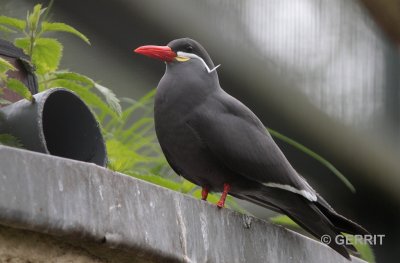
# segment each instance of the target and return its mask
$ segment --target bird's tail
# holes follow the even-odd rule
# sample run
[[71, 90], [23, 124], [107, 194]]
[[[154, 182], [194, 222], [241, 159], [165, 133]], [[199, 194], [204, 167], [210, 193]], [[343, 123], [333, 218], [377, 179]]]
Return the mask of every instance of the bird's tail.
[[264, 187], [256, 194], [245, 194], [233, 195], [237, 197], [257, 204], [281, 213], [284, 213], [299, 225], [319, 240], [324, 236], [329, 236], [329, 246], [343, 256], [350, 260], [351, 260], [348, 249], [355, 251], [354, 247], [337, 244], [335, 241], [336, 236], [341, 234], [342, 232], [350, 234], [370, 234], [364, 228], [340, 215], [332, 209], [324, 199], [317, 195], [317, 202], [312, 202], [295, 193], [276, 188]]

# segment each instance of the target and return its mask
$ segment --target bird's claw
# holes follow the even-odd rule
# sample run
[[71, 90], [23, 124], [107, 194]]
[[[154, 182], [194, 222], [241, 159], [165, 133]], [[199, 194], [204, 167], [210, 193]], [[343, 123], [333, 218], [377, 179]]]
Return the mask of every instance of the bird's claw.
[[227, 195], [231, 187], [230, 184], [226, 183], [224, 185], [223, 192], [220, 199], [217, 204], [218, 209], [219, 208], [223, 208], [224, 206]]
[[208, 196], [209, 190], [207, 186], [203, 187], [202, 188], [202, 194], [201, 192], [202, 197], [201, 199], [205, 201], [206, 201]]

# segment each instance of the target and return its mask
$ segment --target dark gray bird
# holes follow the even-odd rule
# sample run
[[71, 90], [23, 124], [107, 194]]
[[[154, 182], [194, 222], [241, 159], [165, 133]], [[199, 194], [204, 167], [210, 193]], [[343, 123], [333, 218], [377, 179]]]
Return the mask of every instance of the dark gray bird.
[[[331, 207], [293, 168], [256, 115], [242, 103], [228, 94], [221, 88], [215, 66], [206, 50], [197, 42], [187, 37], [171, 41], [167, 46], [144, 46], [137, 48], [135, 52], [166, 62], [166, 71], [158, 85], [155, 100], [155, 125], [157, 137], [168, 162], [177, 174], [202, 187], [202, 199], [206, 200], [208, 191], [223, 192], [217, 207], [223, 207], [227, 194], [246, 200], [287, 215], [306, 230], [319, 239], [324, 235], [329, 235], [333, 241], [335, 236], [343, 232], [351, 234], [368, 234], [365, 229], [335, 212]], [[328, 245], [345, 257], [351, 259], [345, 247], [332, 242]]]

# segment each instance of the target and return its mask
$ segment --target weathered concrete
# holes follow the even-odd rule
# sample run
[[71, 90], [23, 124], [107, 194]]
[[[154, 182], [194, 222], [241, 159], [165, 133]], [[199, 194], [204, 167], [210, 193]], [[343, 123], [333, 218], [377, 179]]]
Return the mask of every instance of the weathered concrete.
[[100, 263], [107, 262], [89, 253], [83, 248], [75, 246], [49, 235], [39, 233], [31, 231], [5, 227], [0, 225], [0, 262], [15, 263], [27, 263], [46, 262], [69, 263], [73, 262], [86, 263]]
[[[0, 224], [10, 228], [30, 230], [68, 241], [72, 245], [84, 248], [91, 257], [114, 262], [166, 262], [170, 261], [191, 262], [314, 262], [339, 263], [348, 261], [326, 246], [315, 241], [275, 225], [225, 209], [219, 210], [213, 205], [192, 198], [94, 165], [7, 147], [0, 147]], [[354, 258], [352, 262], [363, 262]]]

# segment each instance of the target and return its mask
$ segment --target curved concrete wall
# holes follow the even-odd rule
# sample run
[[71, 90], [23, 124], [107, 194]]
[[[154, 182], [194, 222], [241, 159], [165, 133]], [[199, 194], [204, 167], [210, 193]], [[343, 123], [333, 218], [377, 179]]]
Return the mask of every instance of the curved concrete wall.
[[[13, 239], [3, 237], [13, 233], [20, 238], [17, 243], [29, 247], [33, 257], [41, 246], [36, 244], [40, 239], [31, 238], [38, 235], [45, 240], [57, 240], [49, 242], [55, 246], [66, 243], [64, 252], [84, 258], [85, 262], [100, 262], [104, 260], [115, 262], [270, 262], [315, 262], [338, 263], [348, 261], [326, 246], [320, 243], [276, 225], [226, 209], [218, 210], [216, 206], [149, 183], [90, 164], [18, 149], [0, 146], [0, 226], [0, 259], [13, 250], [5, 249]], [[354, 258], [352, 262], [364, 262]]]

